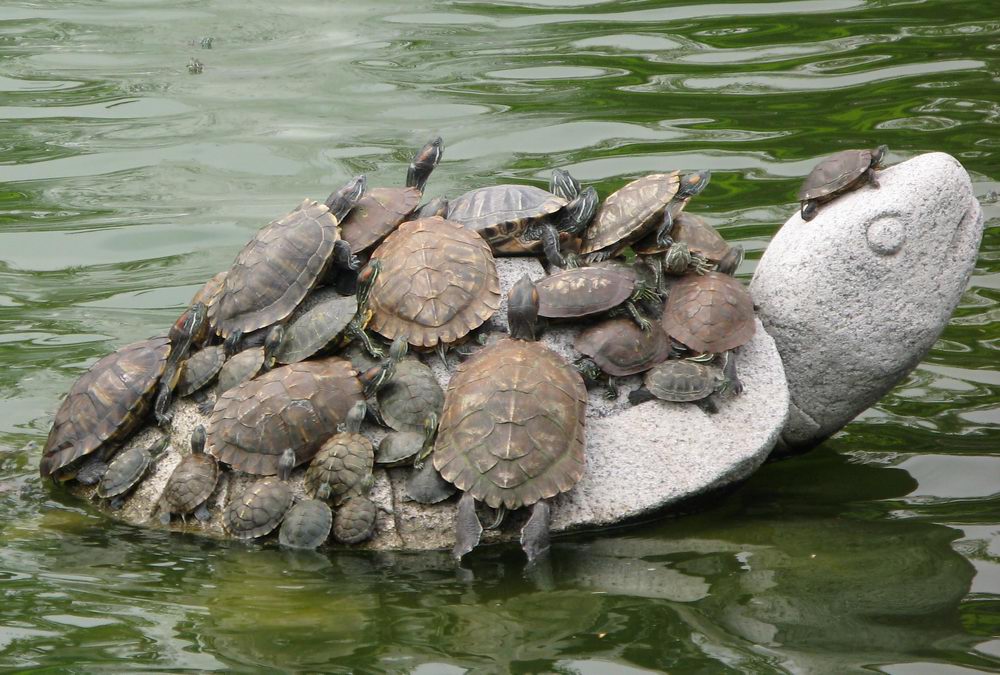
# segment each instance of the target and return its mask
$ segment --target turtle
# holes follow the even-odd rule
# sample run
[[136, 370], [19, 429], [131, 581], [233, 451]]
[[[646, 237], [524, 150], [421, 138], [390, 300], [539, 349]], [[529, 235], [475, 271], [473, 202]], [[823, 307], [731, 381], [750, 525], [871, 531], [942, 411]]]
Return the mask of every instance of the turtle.
[[218, 334], [227, 339], [233, 333], [247, 333], [272, 326], [290, 316], [309, 292], [326, 273], [331, 264], [336, 268], [358, 269], [360, 262], [350, 251], [350, 245], [340, 237], [339, 223], [351, 209], [364, 191], [366, 183], [364, 176], [359, 176], [331, 195], [323, 205], [307, 198], [295, 210], [263, 227], [241, 251], [225, 277], [222, 290], [209, 315]]
[[748, 292], [741, 282], [730, 276], [716, 272], [709, 272], [701, 276], [689, 276], [681, 278], [672, 287], [661, 318], [661, 325], [666, 333], [696, 353], [719, 353], [733, 349], [747, 342], [754, 335], [755, 329], [753, 302]]
[[655, 239], [662, 246], [669, 244], [674, 206], [682, 206], [706, 187], [710, 179], [710, 171], [700, 171], [682, 176], [675, 171], [670, 173], [651, 174], [628, 183], [605, 200], [585, 231], [581, 251], [586, 262], [596, 262], [616, 255], [628, 246], [655, 231]]
[[199, 425], [192, 432], [190, 440], [191, 453], [184, 456], [171, 473], [162, 495], [160, 520], [162, 524], [169, 525], [173, 513], [180, 514], [182, 519], [189, 513], [193, 512], [198, 521], [205, 522], [210, 518], [206, 503], [217, 485], [220, 474], [218, 463], [214, 457], [205, 453], [206, 434], [204, 426]]
[[659, 296], [634, 275], [629, 275], [617, 270], [599, 267], [577, 267], [556, 272], [540, 279], [534, 283], [538, 296], [538, 315], [547, 318], [577, 318], [606, 312], [623, 305], [638, 326], [646, 331], [651, 327], [650, 321], [637, 309], [636, 302], [643, 300], [660, 301]]
[[375, 188], [368, 191], [359, 199], [352, 210], [340, 223], [341, 237], [350, 244], [352, 253], [359, 254], [369, 250], [385, 238], [418, 207], [427, 179], [440, 161], [443, 151], [443, 140], [439, 137], [433, 139], [417, 152], [410, 164], [405, 188]]
[[263, 345], [238, 351], [232, 336], [225, 342], [225, 351], [232, 353], [229, 359], [225, 361], [218, 374], [216, 389], [217, 396], [221, 396], [225, 392], [255, 377], [260, 373], [269, 371], [275, 365], [275, 355], [284, 338], [285, 330], [284, 325], [278, 324], [270, 329]]
[[410, 431], [394, 431], [383, 437], [374, 458], [375, 464], [385, 467], [401, 466], [411, 464], [425, 452], [429, 454], [432, 449], [438, 423], [439, 416], [437, 411], [431, 411], [426, 414], [422, 432]]
[[430, 368], [416, 359], [406, 359], [398, 364], [391, 382], [377, 392], [376, 399], [378, 414], [382, 423], [390, 428], [400, 432], [420, 433], [423, 428], [425, 419], [430, 412], [439, 415], [443, 406], [444, 392]]
[[81, 485], [90, 486], [98, 484], [100, 480], [106, 472], [108, 468], [108, 463], [92, 455], [81, 461], [80, 466], [75, 476], [75, 480]]
[[214, 380], [228, 358], [225, 345], [212, 345], [204, 347], [193, 354], [187, 359], [176, 389], [177, 396], [187, 397], [202, 391]]
[[[598, 198], [595, 188], [587, 187], [570, 200], [533, 186], [504, 184], [474, 189], [449, 202], [447, 218], [458, 222], [481, 235], [489, 244], [494, 253], [500, 255], [515, 255], [544, 253], [550, 265], [565, 268], [566, 261], [560, 251], [560, 240], [575, 237], [587, 226], [596, 211]], [[567, 182], [554, 176], [550, 183], [550, 189], [558, 189], [565, 194]]]
[[483, 239], [459, 223], [438, 217], [432, 217], [404, 223], [373, 252], [372, 258], [382, 260], [383, 268], [371, 291], [370, 302], [373, 313], [370, 324], [372, 329], [390, 340], [403, 337], [414, 347], [437, 348], [442, 357], [448, 345], [461, 339], [493, 316], [500, 303], [500, 293], [495, 261], [489, 247]]
[[372, 474], [374, 459], [374, 450], [370, 441], [360, 433], [360, 426], [365, 417], [366, 403], [362, 400], [355, 403], [349, 412], [344, 423], [338, 426], [338, 432], [323, 443], [313, 458], [305, 473], [304, 486], [307, 493], [316, 496], [323, 485], [328, 485], [335, 505], [342, 502], [353, 493], [357, 491], [366, 477]]
[[283, 337], [274, 354], [278, 363], [286, 364], [304, 360], [330, 347], [341, 347], [353, 338], [358, 339], [369, 354], [376, 358], [384, 357], [384, 351], [375, 345], [364, 329], [372, 316], [367, 303], [372, 285], [380, 272], [382, 265], [381, 260], [373, 260], [361, 271], [356, 295], [343, 296], [334, 292], [286, 325]]
[[521, 533], [521, 545], [531, 563], [548, 548], [549, 498], [573, 488], [584, 471], [584, 426], [588, 392], [580, 374], [560, 356], [532, 339], [531, 325], [538, 310], [538, 295], [527, 275], [511, 288], [508, 300], [509, 337], [484, 348], [458, 367], [447, 387], [438, 435], [430, 458], [442, 477], [463, 492], [459, 505], [453, 556], [460, 559], [477, 545], [482, 529], [474, 508], [477, 499], [502, 512], [532, 506], [532, 513]]
[[254, 482], [242, 493], [229, 502], [223, 515], [224, 524], [227, 531], [237, 539], [248, 540], [264, 536], [278, 527], [292, 505], [293, 493], [287, 481], [295, 461], [295, 451], [287, 447], [281, 455], [278, 477], [267, 477]]
[[727, 356], [723, 369], [711, 363], [687, 359], [672, 359], [659, 364], [645, 374], [643, 388], [637, 389], [629, 393], [629, 402], [633, 405], [656, 399], [675, 402], [697, 402], [710, 413], [716, 412], [717, 408], [710, 398], [715, 393], [735, 389], [735, 394], [742, 390], [735, 375], [735, 361]]
[[76, 460], [97, 451], [104, 455], [141, 425], [152, 402], [159, 424], [169, 424], [168, 408], [173, 390], [181, 370], [177, 365], [185, 359], [193, 337], [205, 319], [205, 305], [197, 304], [194, 312], [185, 312], [183, 324], [175, 324], [167, 336], [152, 338], [127, 345], [97, 361], [74, 383], [57, 411], [45, 445], [39, 467], [41, 477], [54, 477], [60, 480], [73, 478]]
[[411, 214], [411, 219], [414, 220], [436, 216], [444, 218], [447, 214], [449, 201], [444, 197], [439, 196], [422, 205]]
[[117, 510], [123, 506], [126, 496], [138, 483], [146, 473], [154, 459], [159, 457], [169, 444], [169, 438], [165, 436], [160, 438], [147, 448], [139, 447], [132, 447], [117, 454], [110, 464], [97, 485], [96, 494], [99, 498], [112, 500], [109, 505], [111, 509]]
[[322, 485], [316, 499], [308, 499], [299, 501], [292, 506], [285, 516], [279, 531], [279, 541], [282, 546], [299, 549], [315, 549], [324, 543], [330, 534], [333, 522], [333, 512], [325, 500], [329, 498], [330, 490], [328, 485]]
[[414, 466], [404, 485], [405, 496], [408, 500], [427, 505], [438, 503], [454, 495], [457, 489], [454, 485], [443, 478], [434, 466], [433, 461], [418, 461]]
[[332, 532], [336, 540], [344, 544], [358, 544], [372, 537], [375, 530], [378, 507], [366, 496], [373, 482], [370, 474], [362, 486], [360, 492], [351, 496], [339, 506], [334, 516]]
[[876, 173], [888, 151], [887, 145], [881, 145], [874, 149], [857, 149], [840, 151], [824, 159], [815, 166], [806, 178], [797, 195], [801, 205], [800, 209], [802, 220], [807, 221], [812, 220], [818, 212], [819, 205], [832, 200], [840, 195], [868, 184], [875, 188], [879, 187]]
[[618, 397], [616, 378], [640, 373], [669, 358], [672, 353], [671, 342], [659, 325], [653, 325], [650, 330], [641, 330], [630, 320], [623, 318], [613, 318], [587, 328], [578, 335], [573, 347], [585, 357], [575, 363], [587, 381], [600, 381], [603, 373], [607, 375], [607, 397], [613, 399]]

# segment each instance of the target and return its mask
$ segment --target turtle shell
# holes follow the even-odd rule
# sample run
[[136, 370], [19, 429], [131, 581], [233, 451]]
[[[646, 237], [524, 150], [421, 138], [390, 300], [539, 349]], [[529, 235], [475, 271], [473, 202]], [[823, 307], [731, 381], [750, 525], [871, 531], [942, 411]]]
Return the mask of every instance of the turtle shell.
[[210, 311], [209, 319], [224, 338], [237, 329], [247, 333], [278, 323], [291, 314], [325, 271], [339, 233], [338, 222], [324, 204], [306, 198], [300, 206], [285, 216], [263, 227], [239, 254], [225, 278], [222, 292]]
[[413, 501], [423, 504], [436, 504], [453, 495], [456, 491], [455, 486], [441, 477], [440, 473], [435, 468], [432, 461], [425, 461], [420, 469], [414, 468], [405, 483], [405, 491], [406, 497]]
[[280, 544], [287, 547], [305, 549], [315, 549], [326, 541], [330, 533], [333, 522], [333, 512], [325, 502], [315, 499], [299, 501], [289, 510], [281, 524], [279, 532], [279, 540]]
[[751, 296], [742, 283], [733, 277], [715, 272], [709, 272], [703, 275], [691, 275], [679, 279], [672, 287], [661, 318], [662, 327], [666, 333], [696, 352], [717, 353], [733, 349], [749, 341], [755, 331], [754, 311]]
[[366, 478], [372, 474], [374, 459], [374, 450], [370, 441], [360, 433], [348, 432], [341, 432], [326, 441], [316, 454], [305, 473], [304, 484], [307, 493], [316, 497], [321, 485], [328, 483], [333, 504], [338, 504], [351, 494], [359, 489]]
[[440, 414], [443, 406], [444, 392], [429, 367], [415, 359], [405, 359], [397, 365], [393, 379], [376, 393], [376, 398], [380, 414], [387, 425], [393, 430], [422, 433], [424, 421], [430, 412]]
[[219, 395], [253, 378], [258, 374], [263, 366], [266, 352], [262, 346], [246, 349], [234, 355], [224, 362], [218, 374], [218, 379], [215, 392]]
[[645, 387], [658, 398], [668, 401], [681, 402], [696, 401], [706, 398], [716, 391], [724, 380], [723, 371], [719, 368], [710, 364], [683, 359], [667, 361], [658, 365], [646, 373], [644, 380]]
[[40, 467], [41, 476], [46, 477], [77, 459], [126, 437], [141, 424], [149, 408], [158, 382], [165, 369], [172, 349], [170, 340], [166, 337], [155, 337], [128, 345], [102, 358], [92, 366], [74, 383], [57, 411], [43, 451]]
[[496, 265], [489, 247], [483, 239], [458, 223], [437, 216], [404, 223], [375, 250], [371, 257], [382, 260], [383, 268], [370, 293], [370, 306], [373, 312], [370, 327], [391, 341], [402, 335], [412, 346], [429, 347], [458, 340], [490, 318], [499, 307], [500, 295]]
[[340, 336], [357, 313], [358, 306], [357, 295], [344, 296], [334, 293], [325, 299], [319, 302], [285, 326], [284, 336], [275, 353], [276, 362], [285, 364], [305, 360], [323, 349]]
[[830, 198], [850, 188], [872, 165], [873, 154], [871, 150], [846, 150], [838, 152], [824, 159], [816, 165], [806, 178], [798, 194], [798, 200], [804, 200]]
[[597, 324], [586, 329], [577, 336], [574, 346], [577, 351], [591, 357], [601, 370], [612, 376], [625, 376], [640, 373], [667, 359], [672, 351], [669, 339], [662, 329], [655, 323], [648, 331], [644, 331], [628, 318], [615, 318]]
[[623, 247], [641, 238], [654, 229], [663, 211], [680, 188], [680, 174], [675, 171], [667, 174], [651, 174], [629, 183], [608, 197], [599, 208], [585, 232], [581, 252], [586, 254], [614, 246]]
[[503, 505], [512, 510], [569, 490], [582, 476], [584, 468], [584, 422], [588, 393], [581, 376], [558, 355], [536, 342], [504, 339], [480, 351], [468, 361], [460, 365], [449, 383], [435, 447], [432, 455], [434, 466], [447, 481], [493, 508]]
[[635, 277], [616, 270], [600, 267], [582, 267], [563, 270], [545, 277], [535, 282], [539, 297], [538, 315], [551, 318], [580, 317], [609, 310], [621, 304], [631, 296], [635, 287]]
[[377, 507], [371, 500], [362, 495], [356, 495], [347, 500], [336, 512], [333, 523], [333, 533], [335, 538], [343, 544], [355, 544], [360, 543], [368, 539], [373, 535], [376, 523]]
[[216, 345], [203, 348], [188, 358], [177, 386], [177, 396], [186, 397], [198, 391], [209, 384], [216, 377], [226, 360], [225, 351], [223, 345]]
[[[691, 253], [700, 254], [712, 262], [718, 262], [728, 253], [731, 247], [715, 228], [697, 215], [682, 212], [676, 215], [671, 233], [672, 239], [676, 242], [682, 242], [686, 244]], [[633, 247], [636, 253], [643, 255], [655, 254], [665, 252], [665, 248], [658, 245], [654, 233], [637, 242]]]
[[263, 536], [277, 528], [293, 503], [293, 494], [288, 484], [272, 477], [259, 480], [251, 485], [241, 494], [229, 502], [224, 513], [224, 523], [227, 531], [238, 539], [247, 540]]
[[210, 497], [216, 486], [220, 473], [217, 461], [214, 457], [201, 452], [186, 454], [172, 472], [163, 491], [163, 497], [171, 513], [185, 514], [193, 511]]
[[496, 185], [472, 190], [449, 202], [447, 218], [458, 222], [483, 237], [490, 245], [494, 252], [512, 254], [538, 252], [541, 248], [541, 240], [526, 242], [521, 236], [530, 225], [564, 208], [568, 202], [560, 197], [534, 186], [518, 185]]
[[279, 367], [226, 392], [217, 400], [207, 428], [208, 451], [237, 470], [260, 475], [271, 475], [277, 473], [279, 457], [285, 448], [292, 448], [296, 454], [296, 465], [310, 460], [325, 440], [331, 436], [354, 404], [363, 399], [362, 386], [349, 362], [333, 356]]
[[111, 498], [125, 493], [138, 483], [148, 469], [152, 459], [150, 452], [146, 448], [138, 447], [133, 447], [118, 453], [101, 478], [97, 488], [97, 495], [102, 498]]
[[374, 460], [377, 465], [391, 467], [411, 464], [424, 445], [424, 434], [413, 431], [394, 431], [385, 435], [379, 444]]
[[414, 187], [388, 187], [369, 190], [357, 203], [341, 224], [341, 237], [351, 245], [352, 252], [356, 254], [368, 250], [387, 236], [415, 210], [419, 204], [423, 192]]

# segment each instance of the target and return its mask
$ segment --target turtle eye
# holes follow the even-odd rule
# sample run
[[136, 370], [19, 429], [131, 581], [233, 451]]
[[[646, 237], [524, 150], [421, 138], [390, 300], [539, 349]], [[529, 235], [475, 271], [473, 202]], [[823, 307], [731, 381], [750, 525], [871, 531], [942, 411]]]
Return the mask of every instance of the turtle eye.
[[879, 217], [870, 223], [867, 228], [866, 235], [868, 246], [874, 253], [884, 256], [894, 255], [904, 246], [906, 236], [905, 224], [898, 214], [888, 214]]

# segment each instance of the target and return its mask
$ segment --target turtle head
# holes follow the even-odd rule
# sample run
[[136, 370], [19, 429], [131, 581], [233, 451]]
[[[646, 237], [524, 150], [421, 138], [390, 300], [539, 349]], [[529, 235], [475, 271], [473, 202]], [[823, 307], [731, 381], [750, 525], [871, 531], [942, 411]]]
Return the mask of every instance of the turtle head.
[[745, 254], [744, 248], [740, 245], [735, 245], [730, 247], [726, 253], [718, 263], [716, 271], [730, 276], [734, 276], [739, 266], [743, 261]]
[[331, 488], [329, 483], [323, 482], [316, 491], [315, 498], [322, 501], [329, 501], [331, 494]]
[[596, 212], [599, 199], [596, 189], [591, 185], [584, 189], [565, 207], [566, 215], [563, 225], [560, 229], [576, 234], [582, 234], [593, 218]]
[[539, 294], [537, 288], [528, 275], [524, 275], [510, 290], [508, 296], [508, 320], [510, 336], [516, 339], [535, 340], [539, 305]]
[[425, 184], [430, 175], [439, 162], [443, 154], [443, 141], [441, 137], [436, 137], [431, 140], [416, 153], [408, 169], [406, 183], [406, 187], [413, 187], [423, 192]]
[[290, 477], [291, 473], [295, 466], [297, 461], [295, 451], [291, 448], [286, 448], [282, 453], [278, 461], [277, 468], [277, 475], [280, 480], [287, 481]]
[[871, 161], [870, 168], [879, 168], [888, 151], [887, 145], [883, 144], [871, 151]]
[[198, 425], [192, 432], [190, 439], [190, 445], [192, 454], [200, 454], [204, 452], [207, 438], [205, 427], [202, 425]]
[[275, 365], [276, 355], [284, 339], [285, 333], [285, 327], [281, 324], [276, 324], [268, 332], [263, 346], [264, 352], [264, 361], [263, 366], [264, 370], [270, 370]]
[[361, 425], [365, 417], [367, 410], [367, 403], [363, 400], [359, 400], [350, 408], [344, 421], [337, 428], [338, 432], [359, 433]]
[[580, 183], [566, 171], [561, 169], [553, 169], [549, 186], [549, 191], [558, 196], [568, 201], [575, 199], [580, 193], [581, 187]]
[[589, 382], [598, 382], [601, 378], [602, 372], [594, 360], [589, 358], [581, 358], [573, 364], [584, 379]]
[[223, 346], [224, 353], [228, 359], [239, 351], [240, 343], [242, 342], [243, 334], [242, 330], [234, 330], [225, 340]]
[[176, 349], [180, 346], [185, 353], [190, 348], [191, 344], [201, 337], [207, 326], [207, 306], [201, 302], [197, 302], [182, 314], [171, 329], [168, 336]]
[[699, 195], [709, 183], [711, 176], [711, 172], [706, 170], [696, 172], [684, 175], [681, 179], [678, 191], [674, 199], [686, 199]]
[[369, 296], [376, 280], [381, 272], [383, 264], [380, 259], [375, 258], [369, 261], [369, 263], [359, 272], [357, 282], [357, 300], [359, 311], [362, 313], [367, 306]]
[[327, 199], [325, 203], [331, 214], [338, 222], [342, 221], [354, 206], [364, 193], [367, 187], [367, 181], [366, 176], [362, 174], [357, 176], [340, 188], [332, 193]]

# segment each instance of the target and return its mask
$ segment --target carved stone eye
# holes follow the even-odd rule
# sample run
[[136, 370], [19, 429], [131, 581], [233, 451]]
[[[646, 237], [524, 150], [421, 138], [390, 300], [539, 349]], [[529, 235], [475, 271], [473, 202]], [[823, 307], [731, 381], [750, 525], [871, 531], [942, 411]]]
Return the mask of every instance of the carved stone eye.
[[896, 254], [903, 247], [906, 237], [905, 223], [896, 215], [886, 215], [880, 217], [869, 224], [866, 233], [868, 244], [871, 250], [877, 254], [885, 256]]

